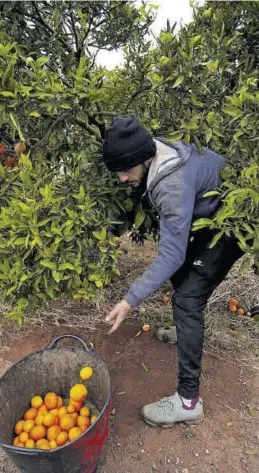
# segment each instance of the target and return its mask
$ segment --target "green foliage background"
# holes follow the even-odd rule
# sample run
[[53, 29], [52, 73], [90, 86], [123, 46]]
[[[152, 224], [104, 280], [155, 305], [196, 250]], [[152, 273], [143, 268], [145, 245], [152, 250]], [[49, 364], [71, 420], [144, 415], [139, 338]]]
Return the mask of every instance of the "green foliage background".
[[[157, 219], [145, 202], [140, 202], [107, 173], [100, 160], [102, 138], [105, 127], [116, 113], [136, 113], [154, 135], [164, 135], [173, 141], [179, 139], [194, 143], [201, 151], [204, 145], [226, 156], [228, 163], [223, 173], [224, 182], [221, 189], [214, 189], [222, 194], [223, 206], [212, 219], [202, 219], [194, 223], [194, 230], [208, 225], [219, 230], [212, 245], [224, 234], [234, 233], [247, 256], [244, 265], [259, 264], [259, 157], [259, 93], [258, 89], [259, 39], [258, 26], [259, 2], [209, 2], [200, 8], [194, 8], [194, 21], [178, 30], [168, 21], [166, 27], [153, 42], [147, 34], [155, 14], [155, 7], [144, 4], [138, 9], [134, 2], [105, 1], [101, 2], [15, 2], [1, 2], [0, 63], [0, 144], [7, 146], [0, 163], [0, 298], [11, 303], [12, 309], [8, 315], [21, 321], [25, 310], [63, 294], [77, 298], [93, 299], [99, 288], [110, 283], [118, 273], [117, 260], [119, 254], [118, 241], [109, 231], [119, 227], [121, 232], [135, 221], [134, 235], [157, 230]], [[112, 50], [123, 47], [125, 59], [124, 66], [110, 71], [96, 65], [96, 53], [102, 49]], [[27, 151], [18, 154], [13, 148], [18, 141], [24, 143]], [[12, 168], [6, 166], [12, 155], [20, 161]]]

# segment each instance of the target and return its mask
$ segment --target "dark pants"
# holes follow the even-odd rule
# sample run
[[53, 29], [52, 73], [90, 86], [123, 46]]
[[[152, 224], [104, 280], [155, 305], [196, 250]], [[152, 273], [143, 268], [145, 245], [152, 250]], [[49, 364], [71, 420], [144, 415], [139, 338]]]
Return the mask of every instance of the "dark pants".
[[181, 396], [192, 399], [199, 395], [199, 381], [201, 370], [201, 362], [203, 346], [204, 332], [204, 317], [203, 313], [206, 306], [207, 302], [213, 291], [223, 280], [232, 266], [242, 255], [242, 253], [235, 239], [224, 236], [212, 249], [208, 248], [213, 235], [208, 231], [201, 231], [194, 233], [188, 246], [185, 263], [174, 275], [171, 279], [175, 292], [173, 298], [173, 312], [176, 325], [178, 342], [179, 370], [179, 379], [178, 392]]

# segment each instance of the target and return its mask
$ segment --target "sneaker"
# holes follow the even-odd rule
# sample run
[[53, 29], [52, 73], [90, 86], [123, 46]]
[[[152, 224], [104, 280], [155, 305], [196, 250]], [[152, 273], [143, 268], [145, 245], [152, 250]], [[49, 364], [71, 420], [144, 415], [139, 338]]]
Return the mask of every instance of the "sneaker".
[[173, 327], [169, 329], [159, 328], [156, 333], [156, 337], [160, 340], [166, 343], [175, 344], [177, 343], [177, 337], [176, 328], [174, 325]]
[[177, 393], [172, 396], [164, 398], [157, 402], [144, 406], [141, 413], [143, 418], [146, 423], [154, 427], [159, 427], [168, 428], [174, 426], [175, 423], [179, 422], [183, 422], [189, 425], [198, 425], [204, 420], [203, 403], [201, 398], [199, 398], [194, 408], [188, 407], [184, 404], [183, 400]]

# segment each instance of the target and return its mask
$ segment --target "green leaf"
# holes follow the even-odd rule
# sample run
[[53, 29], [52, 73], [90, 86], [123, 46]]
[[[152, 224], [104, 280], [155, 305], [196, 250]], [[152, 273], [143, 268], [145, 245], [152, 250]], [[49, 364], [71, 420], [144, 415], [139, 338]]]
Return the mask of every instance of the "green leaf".
[[75, 266], [69, 263], [62, 263], [64, 264], [60, 264], [58, 268], [59, 271], [70, 270], [75, 270]]
[[9, 91], [1, 91], [0, 94], [1, 95], [5, 97], [15, 98], [16, 97], [14, 93]]
[[54, 270], [53, 272], [52, 270], [52, 275], [56, 282], [58, 283], [62, 280], [63, 274], [63, 273], [58, 272]]
[[173, 84], [172, 87], [173, 88], [175, 88], [182, 84], [182, 83], [184, 80], [184, 76], [182, 75], [180, 75]]
[[99, 288], [103, 287], [103, 284], [101, 280], [97, 280], [96, 282], [95, 280], [95, 285]]
[[238, 108], [230, 105], [226, 105], [222, 107], [222, 111], [228, 115], [229, 115], [235, 118], [241, 117], [243, 114], [243, 112]]
[[48, 260], [42, 260], [41, 259], [40, 264], [43, 266], [47, 268], [52, 270], [56, 270], [57, 266], [55, 262], [52, 262]]
[[222, 237], [224, 233], [223, 232], [223, 231], [219, 232], [213, 237], [213, 238], [209, 246], [210, 249], [213, 248]]
[[35, 110], [35, 111], [30, 112], [29, 115], [30, 116], [36, 117], [40, 117], [42, 115], [40, 113]]
[[170, 132], [168, 135], [168, 140], [171, 142], [177, 141], [182, 139], [184, 134], [184, 133], [180, 131]]
[[193, 223], [193, 225], [194, 227], [199, 226], [208, 226], [214, 224], [213, 220], [212, 220], [208, 218], [201, 218], [197, 220]]
[[206, 143], [210, 143], [209, 142], [211, 139], [213, 133], [211, 128], [207, 128], [205, 134]]
[[212, 196], [216, 196], [220, 195], [220, 192], [216, 191], [210, 191], [206, 193], [201, 197], [204, 198], [210, 197]]
[[137, 229], [139, 229], [143, 223], [145, 219], [146, 215], [144, 211], [142, 210], [138, 212], [135, 217], [135, 225]]

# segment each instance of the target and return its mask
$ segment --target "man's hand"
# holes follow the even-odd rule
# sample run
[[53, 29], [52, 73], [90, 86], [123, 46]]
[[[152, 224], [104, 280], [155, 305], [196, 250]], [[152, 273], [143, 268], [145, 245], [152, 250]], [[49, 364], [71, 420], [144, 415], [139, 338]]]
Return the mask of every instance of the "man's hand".
[[123, 299], [112, 309], [105, 319], [112, 327], [109, 331], [108, 334], [115, 332], [126, 317], [131, 308], [131, 306], [127, 301]]

